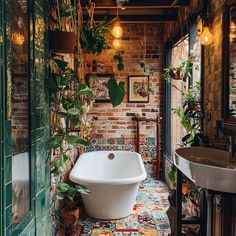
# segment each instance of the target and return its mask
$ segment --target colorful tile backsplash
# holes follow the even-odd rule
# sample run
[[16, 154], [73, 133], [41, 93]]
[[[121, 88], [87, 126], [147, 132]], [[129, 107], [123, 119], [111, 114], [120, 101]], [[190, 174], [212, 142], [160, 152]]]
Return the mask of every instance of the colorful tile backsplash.
[[[118, 150], [131, 151], [135, 151], [136, 148], [135, 139], [129, 138], [92, 138], [90, 142], [90, 144], [87, 148], [86, 151], [91, 152], [89, 151], [109, 150]], [[146, 138], [141, 138], [140, 143], [140, 152], [143, 158], [157, 158], [156, 153], [156, 139], [153, 137], [148, 137]]]

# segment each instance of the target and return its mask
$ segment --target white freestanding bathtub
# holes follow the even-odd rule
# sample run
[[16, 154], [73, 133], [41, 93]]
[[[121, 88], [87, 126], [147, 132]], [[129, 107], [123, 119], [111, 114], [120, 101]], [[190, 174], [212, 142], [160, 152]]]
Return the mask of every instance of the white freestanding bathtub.
[[131, 214], [137, 195], [140, 183], [143, 180], [147, 177], [146, 171], [142, 160], [140, 154], [134, 152], [122, 151], [96, 151], [82, 154], [77, 161], [70, 174], [70, 181], [84, 185], [92, 192], [88, 195], [82, 194], [82, 198], [86, 212], [91, 217], [99, 219], [117, 219], [126, 217]]

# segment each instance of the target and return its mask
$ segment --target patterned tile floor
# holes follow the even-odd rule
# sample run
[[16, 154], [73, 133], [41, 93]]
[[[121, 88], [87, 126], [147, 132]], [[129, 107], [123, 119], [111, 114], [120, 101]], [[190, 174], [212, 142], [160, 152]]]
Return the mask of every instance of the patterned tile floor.
[[134, 207], [133, 212], [130, 216], [124, 219], [112, 221], [101, 221], [93, 219], [85, 215], [81, 217], [79, 223], [82, 227], [82, 236], [86, 236], [90, 235], [95, 236], [120, 236], [124, 235], [135, 236], [141, 235], [156, 236], [166, 236], [170, 233], [169, 222], [166, 213], [168, 206], [168, 189], [164, 182], [156, 180], [149, 176], [140, 186], [139, 192], [137, 198], [136, 203]]

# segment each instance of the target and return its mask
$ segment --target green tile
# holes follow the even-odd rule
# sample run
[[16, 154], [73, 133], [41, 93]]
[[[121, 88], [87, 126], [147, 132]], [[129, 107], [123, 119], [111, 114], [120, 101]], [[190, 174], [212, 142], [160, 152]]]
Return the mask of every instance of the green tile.
[[12, 205], [11, 205], [7, 208], [6, 209], [5, 213], [6, 211], [6, 227], [8, 228], [12, 223], [12, 219], [13, 215], [12, 210]]
[[5, 166], [4, 170], [5, 174], [5, 184], [6, 184], [12, 180], [12, 158], [13, 157], [9, 156], [5, 159]]
[[10, 206], [12, 203], [12, 183], [11, 182], [6, 185], [5, 186], [5, 195], [6, 203], [6, 207]]

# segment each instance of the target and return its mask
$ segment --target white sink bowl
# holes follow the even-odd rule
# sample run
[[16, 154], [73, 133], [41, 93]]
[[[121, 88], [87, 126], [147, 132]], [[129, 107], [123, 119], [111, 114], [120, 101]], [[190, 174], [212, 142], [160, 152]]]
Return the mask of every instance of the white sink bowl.
[[174, 153], [174, 163], [177, 168], [188, 178], [198, 186], [204, 188], [221, 192], [236, 193], [236, 163], [229, 163], [229, 154], [228, 152], [215, 149], [199, 147], [186, 147], [176, 149]]

